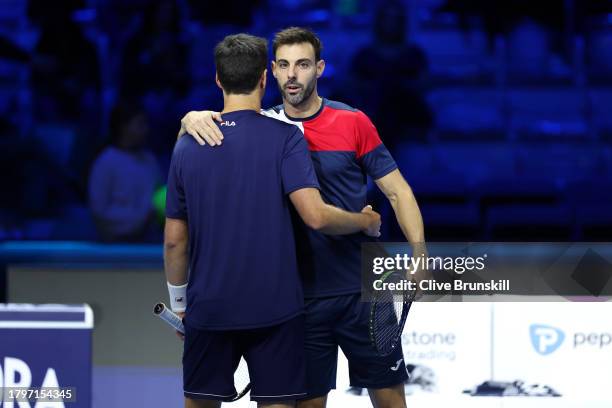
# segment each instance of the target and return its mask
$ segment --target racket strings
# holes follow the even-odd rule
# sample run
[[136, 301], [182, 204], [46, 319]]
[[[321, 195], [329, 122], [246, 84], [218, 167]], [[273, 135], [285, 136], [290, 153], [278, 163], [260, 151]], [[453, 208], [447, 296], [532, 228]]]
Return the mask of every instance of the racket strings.
[[400, 335], [399, 331], [402, 330], [401, 322], [403, 315], [405, 305], [403, 301], [403, 296], [399, 295], [394, 295], [390, 292], [379, 293], [373, 318], [374, 328], [373, 326], [374, 338], [377, 348], [382, 354], [390, 353], [395, 346]]
[[396, 318], [396, 324], [399, 324], [400, 321], [402, 316], [404, 305], [403, 301], [403, 297], [399, 297], [400, 300], [394, 299], [393, 306]]

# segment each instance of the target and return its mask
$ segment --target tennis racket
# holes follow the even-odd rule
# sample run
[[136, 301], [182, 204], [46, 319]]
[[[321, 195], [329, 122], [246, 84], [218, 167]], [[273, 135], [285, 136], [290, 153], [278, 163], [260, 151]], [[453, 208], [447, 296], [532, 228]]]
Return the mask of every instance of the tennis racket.
[[[380, 356], [388, 356], [396, 349], [400, 341], [404, 326], [406, 322], [409, 311], [416, 294], [416, 290], [412, 291], [408, 290], [393, 290], [378, 290], [374, 293], [371, 306], [369, 326], [371, 342], [376, 349]], [[406, 280], [406, 271], [390, 271], [381, 276], [380, 280], [384, 283], [399, 283]]]
[[[251, 387], [247, 363], [242, 357], [234, 373], [234, 386], [238, 391], [236, 395], [225, 401], [229, 402], [236, 401], [242, 398], [250, 391]], [[153, 313], [174, 328], [174, 329], [183, 334], [185, 333], [184, 325], [180, 317], [167, 308], [165, 304], [160, 302], [155, 305], [154, 308]]]

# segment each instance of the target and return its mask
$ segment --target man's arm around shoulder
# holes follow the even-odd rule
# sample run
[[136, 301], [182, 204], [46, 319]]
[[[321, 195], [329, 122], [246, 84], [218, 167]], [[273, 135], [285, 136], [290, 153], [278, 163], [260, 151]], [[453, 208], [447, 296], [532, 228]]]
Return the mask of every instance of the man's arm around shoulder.
[[307, 226], [313, 229], [329, 235], [339, 235], [350, 234], [362, 231], [367, 235], [376, 237], [380, 236], [380, 228], [381, 222], [379, 214], [372, 210], [371, 206], [367, 206], [359, 213], [355, 213], [349, 212], [325, 203], [322, 199], [319, 190], [315, 188], [302, 188], [289, 194], [289, 197], [300, 216]]

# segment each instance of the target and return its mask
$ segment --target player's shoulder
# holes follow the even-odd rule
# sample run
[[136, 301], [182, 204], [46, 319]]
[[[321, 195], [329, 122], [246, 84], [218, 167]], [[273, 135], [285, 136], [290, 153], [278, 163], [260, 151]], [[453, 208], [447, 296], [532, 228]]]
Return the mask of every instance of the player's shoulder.
[[353, 115], [360, 111], [359, 110], [345, 103], [333, 100], [325, 99], [324, 98], [324, 103], [326, 107], [336, 110], [344, 112], [349, 115], [353, 114]]
[[189, 134], [185, 134], [179, 138], [174, 147], [173, 154], [177, 155], [178, 154], [182, 154], [190, 149], [197, 148], [198, 144], [193, 136]]
[[366, 123], [370, 122], [370, 120], [366, 114], [360, 110], [349, 105], [345, 103], [337, 101], [325, 99], [324, 102], [326, 107], [333, 111], [336, 116], [336, 120], [340, 120], [360, 125]]
[[280, 104], [267, 109], [262, 109], [261, 114], [262, 112], [262, 115], [268, 118], [275, 119], [280, 121], [287, 122], [286, 117], [284, 113], [284, 109], [282, 104]]
[[283, 105], [279, 105], [262, 111], [262, 116], [269, 124], [277, 129], [281, 132], [286, 132], [290, 135], [294, 134], [298, 128], [295, 124], [289, 121], [284, 114]]
[[272, 107], [264, 110], [262, 111], [266, 116], [275, 114], [279, 115], [283, 113], [284, 108], [283, 104], [279, 104], [277, 105]]

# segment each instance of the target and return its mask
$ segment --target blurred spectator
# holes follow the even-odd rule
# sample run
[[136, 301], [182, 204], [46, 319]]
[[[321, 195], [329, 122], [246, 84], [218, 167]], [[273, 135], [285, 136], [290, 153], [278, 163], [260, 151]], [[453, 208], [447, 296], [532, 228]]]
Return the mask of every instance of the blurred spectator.
[[588, 32], [594, 16], [595, 17], [606, 18], [612, 11], [612, 2], [609, 0], [583, 0], [575, 2], [575, 17], [578, 32]]
[[29, 14], [34, 23], [38, 24], [40, 29], [40, 36], [35, 49], [32, 68], [32, 83], [36, 104], [35, 108], [37, 118], [44, 121], [75, 121], [82, 117], [82, 109], [86, 95], [99, 90], [100, 82], [98, 55], [96, 47], [85, 38], [80, 28], [72, 19], [72, 12], [82, 5], [82, 1], [75, 0], [55, 3], [52, 8], [47, 1], [35, 0], [29, 4]]
[[181, 29], [179, 8], [174, 0], [160, 0], [145, 8], [141, 28], [128, 42], [123, 57], [122, 94], [141, 95], [149, 91], [158, 91], [175, 90], [182, 94], [188, 90], [189, 84], [188, 69], [185, 63], [188, 51], [187, 47], [181, 36]]
[[263, 2], [260, 0], [237, 0], [215, 1], [188, 0], [191, 12], [193, 18], [202, 22], [205, 26], [225, 24], [245, 28], [249, 27], [252, 23], [253, 16], [257, 7]]
[[0, 35], [0, 58], [18, 62], [29, 62], [30, 58], [29, 54], [24, 50], [15, 44], [8, 38], [4, 36]]
[[188, 48], [181, 29], [180, 10], [175, 0], [160, 0], [154, 2], [145, 9], [141, 28], [128, 43], [124, 51], [122, 66], [122, 84], [120, 93], [132, 99], [136, 98], [140, 99], [151, 121], [150, 146], [158, 156], [170, 156], [173, 144], [172, 135], [176, 133], [176, 123], [186, 108], [182, 106], [182, 100], [186, 95], [191, 85], [190, 70], [187, 62]]
[[159, 185], [160, 173], [155, 157], [150, 150], [146, 148], [147, 134], [149, 130], [147, 116], [139, 106], [123, 103], [116, 106], [111, 115], [111, 145], [103, 150], [93, 165], [89, 184], [89, 202], [101, 237], [106, 241], [135, 241], [146, 240], [151, 237], [154, 226], [152, 199], [155, 188]]
[[102, 72], [109, 84], [114, 87], [119, 85], [120, 76], [125, 70], [121, 66], [124, 55], [129, 42], [141, 29], [143, 24], [143, 15], [142, 11], [145, 7], [144, 0], [132, 0], [128, 2], [121, 0], [107, 0], [97, 4], [97, 27], [106, 42], [106, 53]]
[[[424, 80], [428, 69], [426, 55], [420, 47], [406, 42], [405, 36], [407, 21], [405, 9], [400, 1], [387, 1], [376, 10], [374, 24], [374, 42], [359, 50], [356, 54], [351, 65], [357, 83], [355, 88], [359, 92], [361, 100], [355, 104], [370, 114], [388, 148], [393, 151], [396, 145], [403, 140], [413, 141], [424, 139], [433, 125], [433, 117], [424, 95]], [[355, 96], [348, 98], [355, 100]]]
[[[532, 37], [536, 48], [541, 44], [545, 43], [545, 47], [557, 54], [566, 58], [571, 57], [565, 54], [563, 38], [563, 32], [567, 24], [565, 12], [565, 8], [568, 3], [564, 0], [541, 0], [537, 1], [525, 0], [505, 0], [492, 2], [487, 0], [448, 0], [439, 10], [458, 14], [460, 24], [465, 30], [469, 25], [470, 17], [478, 17], [482, 23], [491, 48], [497, 35], [512, 35], [511, 41], [517, 39], [516, 49], [525, 48], [524, 36]], [[514, 61], [520, 71], [520, 65], [517, 61], [522, 59], [521, 50], [515, 55], [510, 55], [510, 64]], [[523, 58], [532, 59], [537, 52], [527, 53]], [[547, 59], [546, 55], [540, 56]], [[581, 3], [577, 1], [573, 3]]]
[[526, 19], [534, 20], [538, 24], [543, 26], [547, 29], [559, 33], [564, 27], [564, 0], [541, 0], [537, 1], [523, 0], [505, 0], [493, 2], [486, 0], [448, 0], [439, 10], [457, 14], [463, 27], [467, 29], [469, 17], [480, 17], [485, 29], [491, 40], [498, 34], [506, 34], [513, 30], [520, 22]]

